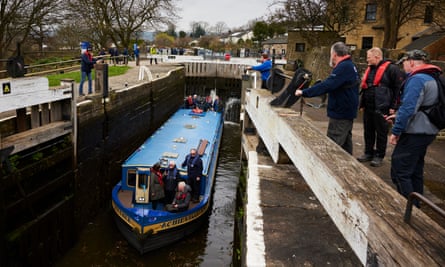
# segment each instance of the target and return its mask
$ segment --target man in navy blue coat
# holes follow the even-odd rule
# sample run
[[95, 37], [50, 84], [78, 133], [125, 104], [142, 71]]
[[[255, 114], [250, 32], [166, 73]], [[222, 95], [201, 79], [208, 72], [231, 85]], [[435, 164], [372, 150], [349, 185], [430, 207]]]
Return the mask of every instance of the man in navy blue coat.
[[330, 66], [334, 68], [327, 79], [308, 88], [303, 90], [296, 90], [295, 96], [314, 97], [328, 93], [327, 115], [329, 118], [329, 123], [327, 132], [327, 136], [349, 153], [352, 154], [353, 147], [352, 140], [352, 134], [353, 120], [356, 118], [359, 104], [359, 86], [360, 80], [358, 72], [349, 54], [349, 48], [342, 42], [337, 42], [331, 46]]
[[190, 150], [190, 154], [186, 156], [185, 160], [184, 161], [181, 166], [183, 167], [187, 166], [187, 172], [188, 178], [187, 183], [191, 186], [192, 190], [192, 201], [196, 203], [197, 202], [199, 202], [200, 190], [200, 185], [201, 177], [203, 169], [203, 163], [200, 157], [197, 152], [198, 151], [194, 148]]

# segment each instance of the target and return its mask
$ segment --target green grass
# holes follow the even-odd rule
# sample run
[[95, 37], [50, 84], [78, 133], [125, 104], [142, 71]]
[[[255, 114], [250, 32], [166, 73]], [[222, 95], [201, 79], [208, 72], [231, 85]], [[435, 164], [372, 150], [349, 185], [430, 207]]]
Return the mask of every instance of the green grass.
[[[62, 79], [72, 79], [79, 84], [81, 77], [80, 69], [79, 71], [70, 72], [59, 74], [49, 75], [47, 76], [49, 83], [49, 87], [55, 86], [59, 86]], [[121, 75], [126, 73], [130, 68], [131, 67], [125, 66], [109, 66], [108, 69], [108, 75], [109, 77]], [[95, 77], [95, 72], [93, 69], [92, 76], [93, 81]]]

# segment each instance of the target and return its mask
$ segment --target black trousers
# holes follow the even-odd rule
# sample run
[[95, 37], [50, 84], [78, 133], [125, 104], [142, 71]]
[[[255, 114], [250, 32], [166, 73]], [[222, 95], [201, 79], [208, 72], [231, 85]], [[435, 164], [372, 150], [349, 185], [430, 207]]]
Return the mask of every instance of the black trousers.
[[192, 199], [195, 200], [199, 200], [201, 186], [200, 184], [201, 180], [197, 180], [197, 177], [189, 177], [188, 182], [192, 189]]
[[365, 154], [380, 158], [384, 158], [386, 153], [388, 134], [389, 130], [389, 126], [382, 113], [374, 110], [367, 109], [365, 108], [363, 116], [364, 137], [365, 145]]

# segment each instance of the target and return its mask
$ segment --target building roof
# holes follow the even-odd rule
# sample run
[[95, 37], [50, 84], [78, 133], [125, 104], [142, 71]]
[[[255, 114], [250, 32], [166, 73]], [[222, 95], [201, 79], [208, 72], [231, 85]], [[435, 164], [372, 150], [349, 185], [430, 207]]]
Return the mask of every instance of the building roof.
[[408, 50], [419, 49], [423, 49], [428, 46], [439, 40], [443, 38], [445, 38], [445, 32], [438, 32], [440, 33], [436, 33], [429, 35], [422, 36], [418, 38], [403, 48], [405, 50], [410, 51]]
[[263, 46], [265, 44], [287, 44], [288, 42], [288, 37], [286, 36], [284, 37], [272, 38], [264, 41], [262, 42]]

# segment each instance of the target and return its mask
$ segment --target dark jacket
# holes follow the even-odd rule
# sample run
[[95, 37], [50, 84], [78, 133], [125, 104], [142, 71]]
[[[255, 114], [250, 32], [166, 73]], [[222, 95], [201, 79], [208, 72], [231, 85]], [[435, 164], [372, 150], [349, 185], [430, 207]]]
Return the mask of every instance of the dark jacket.
[[307, 89], [303, 90], [303, 97], [314, 97], [328, 93], [327, 117], [335, 119], [345, 119], [352, 120], [357, 116], [359, 97], [359, 82], [360, 80], [358, 72], [350, 57], [348, 57], [338, 63], [333, 70], [327, 79]]
[[[365, 73], [362, 83], [362, 90], [360, 102], [360, 108], [366, 108], [364, 109], [379, 111], [384, 114], [388, 114], [390, 108], [395, 110], [398, 108], [400, 89], [405, 78], [405, 74], [400, 69], [397, 65], [393, 64], [390, 60], [383, 60], [376, 66], [369, 66]], [[390, 64], [385, 67], [387, 61]]]
[[150, 171], [151, 171], [150, 178], [150, 200], [159, 200], [165, 197], [164, 186], [162, 178], [162, 174], [158, 171], [151, 168]]
[[86, 52], [82, 53], [81, 58], [81, 71], [83, 72], [90, 73], [94, 67], [94, 63], [95, 65], [96, 61], [88, 51], [86, 51]]
[[184, 192], [177, 191], [174, 199], [172, 203], [173, 205], [176, 204], [178, 205], [178, 211], [182, 211], [187, 210], [191, 199], [191, 195], [190, 193], [191, 189], [189, 185], [186, 185], [185, 188]]
[[177, 186], [177, 184], [181, 179], [181, 177], [179, 171], [176, 167], [172, 169], [171, 168], [167, 168], [165, 172], [163, 177], [164, 183], [164, 187], [166, 191], [175, 191]]
[[201, 177], [203, 169], [203, 163], [199, 155], [194, 156], [196, 157], [191, 157], [191, 155], [189, 154], [184, 161], [181, 166], [183, 167], [187, 166], [187, 173], [189, 178]]

